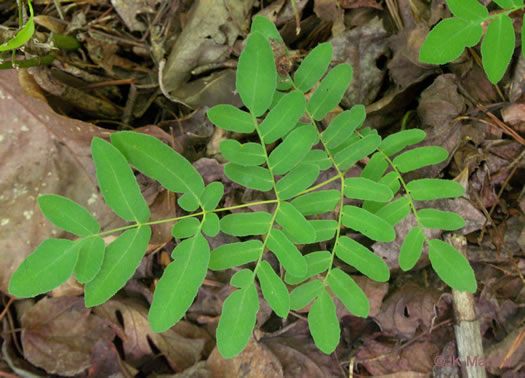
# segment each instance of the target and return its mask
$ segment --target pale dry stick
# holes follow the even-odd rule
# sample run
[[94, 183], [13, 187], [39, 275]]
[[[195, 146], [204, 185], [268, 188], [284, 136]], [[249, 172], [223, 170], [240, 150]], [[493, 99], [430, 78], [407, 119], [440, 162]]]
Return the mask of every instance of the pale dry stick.
[[241, 25], [235, 16], [233, 11], [230, 5], [228, 0], [224, 0], [224, 4], [226, 8], [228, 13], [232, 20], [235, 25], [244, 38], [246, 38], [247, 34], [247, 31], [243, 29]]
[[[464, 87], [458, 81], [457, 85], [460, 90], [461, 94], [465, 97], [474, 105], [485, 114], [494, 121], [495, 125], [501, 128], [503, 132], [513, 137], [519, 144], [525, 145], [525, 139], [520, 136], [517, 132], [496, 117], [492, 112], [488, 110], [486, 106], [480, 103], [472, 97]], [[499, 90], [499, 87], [496, 85], [495, 87]], [[503, 96], [501, 100], [504, 100]]]
[[500, 365], [500, 369], [503, 369], [507, 361], [514, 353], [525, 339], [525, 328], [523, 328], [518, 335], [507, 352], [501, 364]]
[[494, 121], [496, 125], [502, 129], [505, 133], [513, 137], [516, 141], [522, 145], [525, 145], [525, 139], [520, 136], [517, 132], [500, 120], [482, 104], [477, 102], [476, 107], [482, 111]]
[[[483, 360], [484, 356], [482, 342], [480, 327], [480, 323], [477, 317], [475, 306], [474, 297], [472, 293], [459, 291], [455, 289], [452, 289], [453, 304], [454, 312], [457, 324], [454, 327], [459, 358], [462, 363], [461, 368], [464, 376], [470, 378], [485, 378], [486, 374], [485, 367], [480, 364], [469, 364], [468, 361], [478, 361]], [[446, 241], [452, 245], [467, 259], [466, 251], [467, 247], [466, 237], [456, 234], [451, 234], [446, 237]]]
[[14, 296], [11, 296], [8, 301], [3, 310], [0, 314], [0, 321], [5, 316], [10, 306], [13, 302], [15, 298]]
[[296, 25], [296, 35], [299, 35], [301, 30], [300, 23], [300, 19], [295, 1], [296, 0], [291, 0], [291, 3], [294, 13]]
[[400, 15], [399, 8], [397, 2], [394, 0], [386, 0], [386, 2], [387, 8], [391, 16], [398, 31], [402, 30], [404, 27], [403, 21]]
[[65, 19], [60, 5], [60, 1], [56, 0], [53, 0], [55, 7], [59, 16], [62, 21]]

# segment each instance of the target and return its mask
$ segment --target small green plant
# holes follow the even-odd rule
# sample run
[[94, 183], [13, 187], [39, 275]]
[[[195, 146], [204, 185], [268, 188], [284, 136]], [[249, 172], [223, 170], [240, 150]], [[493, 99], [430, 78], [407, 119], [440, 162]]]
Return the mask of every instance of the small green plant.
[[[512, 21], [508, 14], [525, 8], [523, 0], [493, 0], [503, 11], [490, 15], [487, 9], [476, 0], [446, 0], [449, 9], [454, 17], [448, 18], [441, 21], [431, 30], [420, 49], [419, 60], [424, 63], [437, 64], [445, 64], [453, 61], [461, 55], [466, 47], [473, 47], [481, 40], [483, 33], [482, 23], [489, 22], [481, 46], [482, 66], [489, 80], [494, 84], [501, 80], [511, 60], [515, 46], [515, 34]], [[521, 29], [522, 47], [522, 52], [525, 58], [525, 21]]]
[[[52, 290], [74, 274], [78, 281], [85, 284], [85, 306], [99, 306], [117, 293], [133, 275], [144, 254], [151, 235], [150, 225], [175, 221], [171, 234], [180, 241], [172, 252], [173, 261], [166, 268], [156, 287], [149, 313], [149, 321], [154, 332], [164, 332], [180, 320], [193, 302], [208, 270], [221, 270], [245, 266], [231, 277], [230, 284], [237, 289], [225, 300], [216, 334], [219, 352], [227, 359], [236, 355], [246, 346], [254, 328], [259, 307], [258, 289], [278, 317], [286, 318], [291, 310], [298, 310], [312, 303], [307, 321], [315, 343], [323, 353], [332, 353], [339, 343], [340, 329], [332, 296], [337, 296], [352, 314], [365, 318], [369, 312], [369, 303], [365, 294], [344, 269], [344, 262], [373, 280], [384, 282], [391, 276], [386, 263], [368, 248], [342, 233], [343, 227], [357, 231], [374, 241], [391, 242], [397, 237], [393, 226], [412, 212], [418, 222], [405, 239], [399, 255], [399, 264], [403, 270], [410, 270], [419, 259], [425, 242], [428, 246], [432, 267], [445, 283], [459, 290], [475, 292], [477, 286], [473, 271], [466, 259], [450, 245], [438, 239], [428, 240], [423, 228], [460, 229], [466, 224], [458, 214], [430, 208], [417, 210], [414, 202], [462, 196], [465, 190], [459, 183], [442, 179], [422, 179], [406, 182], [401, 174], [444, 161], [448, 155], [446, 149], [430, 146], [401, 151], [424, 140], [425, 132], [417, 129], [400, 131], [382, 140], [376, 131], [362, 126], [366, 116], [364, 106], [358, 105], [337, 115], [322, 133], [318, 123], [340, 102], [352, 78], [352, 67], [341, 63], [327, 72], [332, 57], [332, 46], [328, 43], [320, 44], [309, 53], [293, 76], [279, 77], [270, 41], [283, 42], [278, 31], [267, 18], [256, 16], [238, 63], [236, 87], [248, 112], [229, 105], [218, 105], [208, 110], [208, 117], [215, 125], [231, 132], [249, 134], [260, 142], [241, 143], [233, 139], [224, 140], [220, 146], [222, 154], [230, 162], [223, 167], [227, 178], [247, 188], [275, 194], [273, 199], [224, 208], [217, 208], [225, 190], [221, 182], [213, 182], [206, 186], [201, 176], [185, 158], [154, 137], [127, 131], [112, 133], [110, 142], [94, 137], [91, 148], [99, 186], [108, 206], [130, 225], [101, 233], [99, 224], [84, 207], [66, 198], [51, 194], [39, 196], [38, 202], [43, 214], [55, 225], [78, 236], [78, 240], [48, 239], [26, 258], [11, 278], [8, 292], [18, 297], [32, 297]], [[150, 222], [150, 211], [140, 191], [130, 165], [179, 195], [178, 203], [189, 215]], [[239, 237], [244, 241], [222, 245], [212, 251], [204, 235], [214, 237], [220, 232]], [[303, 255], [297, 246], [331, 240], [332, 248]], [[360, 177], [344, 177], [349, 169], [360, 160], [372, 155]], [[264, 257], [268, 250], [274, 254], [283, 270], [276, 271]], [[314, 185], [321, 171], [334, 167], [334, 176]], [[123, 232], [105, 248], [102, 235]], [[272, 211], [248, 211], [247, 207], [263, 204]], [[344, 198], [362, 200], [362, 206], [344, 205]], [[304, 96], [321, 80], [308, 102]], [[340, 189], [322, 189], [336, 180]], [[323, 213], [332, 213], [332, 219], [316, 219]], [[269, 154], [267, 145], [277, 145]]]
[[[0, 45], [0, 52], [12, 50], [16, 49], [22, 46], [30, 40], [33, 35], [35, 30], [33, 9], [30, 0], [28, 0], [28, 5], [30, 16], [27, 22], [17, 34], [7, 42]], [[22, 26], [22, 4], [23, 3], [19, 2], [20, 10], [20, 26]]]
[[[35, 31], [34, 14], [31, 1], [27, 0], [29, 11], [29, 17], [25, 25], [22, 27], [23, 11], [23, 2], [18, 1], [19, 11], [20, 29], [17, 34], [6, 42], [0, 45], [0, 69], [22, 68], [26, 68], [35, 66], [48, 65], [52, 63], [56, 54], [56, 48], [64, 50], [74, 50], [79, 48], [80, 44], [74, 37], [55, 33], [52, 35], [53, 43], [49, 44], [40, 43], [40, 48], [47, 46], [50, 51], [47, 55], [41, 56], [34, 56], [29, 49], [24, 50], [25, 54], [34, 57], [19, 60], [15, 60], [15, 50], [22, 47], [28, 43], [33, 36]], [[3, 55], [6, 51], [11, 51], [11, 60], [4, 62]]]

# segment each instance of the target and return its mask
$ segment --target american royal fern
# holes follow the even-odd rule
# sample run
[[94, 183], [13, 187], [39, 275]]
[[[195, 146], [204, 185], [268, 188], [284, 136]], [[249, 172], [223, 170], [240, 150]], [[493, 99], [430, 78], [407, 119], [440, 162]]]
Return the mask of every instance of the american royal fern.
[[[66, 281], [73, 274], [85, 287], [85, 306], [101, 305], [119, 291], [132, 276], [143, 257], [151, 235], [150, 225], [165, 222], [175, 222], [171, 233], [180, 241], [172, 252], [173, 261], [168, 265], [156, 286], [149, 314], [152, 330], [159, 332], [167, 330], [182, 318], [194, 300], [209, 270], [221, 270], [243, 266], [231, 279], [230, 284], [237, 289], [225, 300], [216, 334], [218, 349], [226, 359], [237, 355], [246, 346], [254, 328], [259, 307], [259, 290], [276, 315], [285, 319], [291, 310], [299, 310], [312, 302], [307, 321], [315, 343], [323, 353], [332, 353], [339, 342], [340, 330], [332, 295], [337, 296], [352, 314], [365, 318], [369, 312], [369, 302], [363, 291], [335, 261], [336, 257], [371, 279], [382, 282], [389, 280], [390, 272], [385, 262], [366, 247], [341, 233], [347, 227], [375, 241], [392, 242], [396, 237], [394, 225], [413, 212], [417, 221], [404, 240], [399, 255], [399, 265], [404, 270], [411, 269], [420, 257], [424, 243], [428, 245], [431, 264], [441, 279], [455, 289], [476, 292], [476, 280], [468, 261], [450, 245], [438, 239], [428, 240], [423, 228], [454, 230], [464, 227], [464, 220], [457, 214], [430, 208], [417, 210], [414, 202], [462, 196], [465, 190], [456, 182], [439, 179], [423, 179], [406, 182], [401, 174], [441, 162], [447, 158], [447, 151], [440, 147], [421, 147], [402, 152], [407, 147], [423, 141], [425, 133], [418, 129], [401, 131], [382, 140], [375, 130], [361, 127], [366, 117], [364, 105], [357, 105], [338, 114], [322, 133], [318, 123], [340, 102], [352, 78], [352, 68], [346, 64], [339, 64], [326, 72], [333, 56], [330, 43], [320, 44], [307, 55], [293, 76], [282, 78], [278, 75], [270, 40], [282, 41], [274, 25], [263, 17], [255, 17], [245, 48], [239, 59], [236, 86], [247, 112], [226, 104], [208, 110], [208, 117], [215, 125], [231, 132], [253, 134], [260, 143], [243, 143], [230, 139], [221, 142], [221, 153], [230, 162], [223, 167], [227, 177], [245, 188], [274, 193], [275, 199], [259, 202], [273, 207], [272, 212], [248, 211], [249, 203], [229, 208], [217, 208], [224, 191], [222, 183], [214, 182], [206, 186], [196, 169], [182, 156], [155, 137], [127, 131], [112, 133], [110, 142], [94, 137], [91, 147], [99, 186], [108, 206], [130, 225], [101, 233], [99, 224], [84, 207], [66, 198], [51, 194], [39, 196], [38, 202], [43, 214], [55, 225], [79, 237], [74, 241], [52, 238], [44, 241], [23, 262], [11, 278], [9, 292], [16, 297], [32, 297], [49, 291]], [[130, 165], [171, 191], [180, 194], [177, 204], [189, 214], [173, 219], [150, 222], [150, 211], [141, 193]], [[243, 237], [245, 241], [222, 245], [211, 251], [204, 234], [214, 238], [220, 231], [233, 236]], [[332, 240], [333, 249], [304, 254], [296, 246]], [[347, 170], [368, 155], [370, 159], [359, 177], [346, 177]], [[285, 272], [284, 280], [263, 257], [267, 250], [274, 254]], [[334, 167], [334, 177], [316, 184], [320, 172]], [[106, 248], [101, 236], [122, 231]], [[344, 205], [344, 198], [363, 200], [362, 206]], [[332, 213], [332, 219], [315, 219], [318, 214]], [[340, 189], [322, 189], [335, 180]], [[309, 99], [304, 96], [321, 80]], [[266, 145], [278, 144], [269, 154]]]

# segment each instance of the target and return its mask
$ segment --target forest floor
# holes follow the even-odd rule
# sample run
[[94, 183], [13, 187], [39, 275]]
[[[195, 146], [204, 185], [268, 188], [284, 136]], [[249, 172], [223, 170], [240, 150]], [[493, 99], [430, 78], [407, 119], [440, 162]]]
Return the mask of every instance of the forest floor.
[[[275, 23], [293, 57], [294, 67], [320, 42], [333, 43], [332, 65], [348, 62], [353, 68], [353, 80], [335, 114], [356, 104], [366, 105], [367, 125], [383, 138], [402, 129], [422, 128], [429, 137], [421, 144], [441, 146], [450, 153], [447, 162], [423, 169], [417, 177], [454, 179], [468, 189], [465, 196], [435, 206], [456, 211], [466, 220], [466, 226], [455, 234], [467, 244], [462, 249], [475, 271], [478, 287], [474, 300], [489, 376], [525, 377], [525, 200], [524, 196], [525, 156], [525, 60], [518, 47], [508, 70], [499, 85], [490, 84], [480, 64], [480, 46], [469, 48], [454, 62], [441, 66], [419, 63], [418, 50], [432, 26], [450, 15], [443, 0], [302, 0], [292, 1], [218, 0], [76, 0], [66, 1], [34, 0], [36, 35], [16, 58], [48, 57], [48, 64], [0, 70], [0, 274], [2, 337], [1, 376], [180, 377], [332, 377], [355, 376], [421, 377], [460, 377], [462, 368], [457, 364], [456, 298], [430, 267], [427, 249], [414, 269], [403, 273], [398, 264], [399, 243], [374, 243], [371, 247], [388, 265], [392, 278], [381, 284], [346, 268], [371, 301], [368, 318], [355, 317], [339, 302], [336, 307], [341, 327], [341, 343], [330, 356], [317, 350], [307, 326], [308, 306], [280, 320], [262, 300], [253, 339], [237, 358], [224, 360], [215, 347], [215, 332], [225, 298], [233, 291], [228, 281], [236, 270], [210, 272], [183, 321], [160, 335], [151, 331], [147, 317], [151, 296], [176, 244], [171, 235], [171, 224], [158, 226], [135, 275], [117, 295], [103, 305], [87, 309], [83, 305], [83, 287], [72, 278], [49, 294], [25, 300], [8, 296], [8, 280], [24, 258], [48, 237], [74, 237], [47, 225], [35, 200], [40, 193], [57, 193], [76, 200], [95, 212], [104, 230], [124, 225], [106, 206], [98, 190], [90, 150], [91, 138], [122, 130], [137, 130], [160, 138], [192, 162], [207, 183], [220, 180], [225, 186], [224, 207], [264, 199], [262, 194], [233, 185], [224, 174], [219, 144], [230, 135], [212, 125], [205, 115], [208, 108], [221, 103], [243, 106], [235, 89], [235, 69], [254, 15], [264, 15]], [[184, 215], [171, 193], [139, 173], [137, 178], [154, 220]], [[0, 1], [0, 40], [18, 26], [17, 1], [5, 0]], [[239, 239], [221, 233], [210, 243], [212, 247]], [[396, 233], [406, 235], [411, 224], [408, 218], [396, 224]], [[512, 14], [515, 30], [520, 31], [523, 14]], [[358, 176], [366, 161], [361, 161], [350, 173]], [[58, 43], [54, 35], [73, 37]]]

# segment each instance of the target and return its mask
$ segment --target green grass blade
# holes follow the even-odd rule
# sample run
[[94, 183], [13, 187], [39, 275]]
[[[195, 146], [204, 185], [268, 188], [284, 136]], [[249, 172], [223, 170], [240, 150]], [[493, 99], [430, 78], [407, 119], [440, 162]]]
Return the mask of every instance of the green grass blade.
[[421, 179], [417, 180], [413, 180], [407, 184], [407, 189], [409, 190], [410, 194], [414, 200], [432, 200], [444, 198], [454, 198], [462, 196], [465, 192], [465, 190], [462, 185], [452, 180], [438, 179]]
[[380, 148], [386, 155], [391, 156], [398, 153], [408, 146], [416, 144], [421, 142], [426, 137], [426, 133], [422, 130], [418, 129], [411, 129], [409, 130], [403, 130], [388, 136], [381, 142]]
[[[33, 35], [35, 30], [34, 19], [34, 13], [31, 2], [32, 1], [28, 0], [28, 5], [30, 16], [27, 22], [21, 30], [12, 38], [7, 41], [7, 42], [0, 45], [0, 52], [5, 51], [12, 50], [21, 47], [29, 41]], [[19, 7], [22, 4], [19, 2]]]
[[254, 131], [255, 127], [250, 114], [235, 107], [229, 104], [221, 104], [210, 108], [207, 112], [208, 119], [215, 125], [225, 130], [238, 133], [250, 133]]
[[249, 143], [242, 144], [235, 140], [231, 139], [226, 139], [220, 143], [220, 150], [224, 158], [233, 163], [244, 166], [257, 166], [266, 162], [265, 152], [261, 144], [249, 142]]
[[306, 244], [313, 243], [316, 237], [314, 228], [294, 206], [288, 202], [281, 202], [276, 215], [276, 221], [287, 233], [291, 234], [294, 240], [301, 244]]
[[133, 132], [124, 131], [111, 134], [111, 141], [123, 154], [126, 158], [133, 166], [146, 175], [156, 180], [167, 189], [173, 192], [180, 193], [187, 193], [193, 197], [197, 203], [204, 189], [204, 183], [202, 178], [195, 168], [181, 155], [155, 137]]
[[209, 269], [214, 270], [223, 270], [244, 265], [257, 260], [261, 254], [263, 245], [259, 240], [251, 240], [249, 241], [224, 244], [214, 249], [211, 254], [209, 265]]
[[511, 18], [505, 14], [501, 14], [492, 21], [488, 26], [481, 47], [482, 64], [489, 80], [494, 84], [498, 83], [505, 73], [509, 65], [513, 55], [515, 46], [515, 34]]
[[317, 133], [315, 128], [312, 124], [308, 124], [296, 128], [289, 133], [281, 144], [272, 151], [269, 157], [269, 165], [272, 169], [273, 175], [283, 175], [296, 166], [307, 154], [309, 152], [317, 137]]
[[78, 258], [78, 249], [73, 246], [73, 242], [67, 240], [50, 238], [41, 243], [21, 264], [13, 274], [10, 280], [8, 290], [9, 294], [21, 298], [27, 298], [46, 293], [61, 285], [70, 277], [72, 273]]
[[402, 173], [404, 173], [418, 169], [423, 167], [440, 163], [447, 159], [448, 155], [448, 151], [440, 146], [426, 146], [424, 147], [420, 147], [404, 152], [393, 159], [393, 162]]
[[370, 309], [370, 305], [367, 296], [349, 275], [337, 268], [331, 270], [328, 276], [328, 283], [330, 288], [341, 301], [347, 309], [350, 312], [356, 316], [365, 318], [368, 316]]
[[429, 256], [430, 261], [433, 268], [441, 279], [448, 285], [457, 290], [475, 293], [477, 289], [477, 284], [474, 272], [466, 258], [456, 250], [453, 246], [438, 239], [434, 239], [430, 241]]
[[480, 23], [475, 23], [463, 19], [455, 18], [447, 18], [438, 23], [428, 34], [419, 51], [419, 61], [423, 63], [438, 64], [445, 64], [453, 61], [461, 55], [466, 47], [471, 47], [477, 44], [482, 37], [483, 29]]
[[297, 88], [303, 92], [306, 92], [312, 88], [323, 76], [328, 68], [331, 61], [333, 49], [331, 43], [321, 43], [310, 51], [298, 68], [294, 75], [294, 82]]
[[144, 255], [151, 236], [151, 230], [149, 226], [141, 226], [141, 227], [125, 231], [115, 240], [107, 246], [102, 266], [99, 272], [95, 278], [86, 284], [85, 289], [85, 307], [91, 307], [96, 306], [105, 302], [118, 292], [134, 274]]
[[201, 196], [201, 202], [205, 211], [210, 211], [215, 209], [219, 203], [224, 193], [224, 186], [220, 181], [216, 181], [207, 185], [204, 190]]
[[343, 207], [343, 215], [342, 222], [344, 226], [360, 232], [364, 235], [375, 241], [390, 242], [394, 240], [396, 236], [393, 226], [385, 220], [374, 214], [364, 209], [354, 206], [348, 205]]
[[334, 159], [336, 164], [340, 170], [345, 170], [351, 167], [358, 161], [364, 158], [372, 153], [377, 150], [381, 142], [381, 136], [372, 134], [365, 137], [350, 145], [339, 152], [335, 154]]
[[326, 290], [323, 290], [317, 299], [312, 305], [308, 317], [308, 325], [316, 346], [325, 354], [330, 354], [334, 351], [338, 344], [340, 339], [340, 330], [339, 321], [337, 317], [335, 305]]
[[340, 194], [338, 190], [332, 190], [324, 190], [308, 193], [295, 198], [290, 202], [305, 216], [322, 214], [334, 210], [340, 198]]
[[100, 225], [92, 215], [82, 206], [66, 197], [53, 194], [47, 194], [45, 195], [40, 195], [37, 200], [40, 208], [45, 217], [51, 221], [56, 226], [66, 231], [79, 236], [86, 236], [100, 232]]
[[76, 280], [80, 283], [86, 283], [94, 279], [100, 270], [104, 259], [105, 249], [105, 241], [100, 237], [91, 237], [77, 241], [79, 250], [79, 257], [74, 269], [74, 273]]
[[350, 110], [346, 110], [338, 114], [330, 123], [326, 130], [322, 132], [321, 138], [327, 147], [330, 149], [336, 148], [350, 138], [355, 130], [362, 126], [366, 118], [366, 111], [364, 105], [355, 105]]
[[408, 233], [404, 240], [400, 250], [399, 257], [399, 263], [400, 267], [403, 271], [407, 271], [413, 268], [419, 259], [421, 255], [423, 246], [424, 239], [424, 235], [423, 230], [419, 227], [413, 227]]
[[323, 282], [319, 280], [312, 280], [293, 289], [290, 296], [291, 309], [296, 311], [301, 309], [305, 307], [316, 298], [319, 296], [323, 289]]
[[269, 144], [274, 142], [288, 133], [297, 123], [304, 114], [305, 108], [305, 101], [304, 94], [297, 90], [295, 90], [283, 96], [262, 122], [260, 126], [260, 133], [265, 144]]
[[318, 251], [307, 254], [305, 257], [308, 266], [306, 275], [299, 277], [294, 276], [287, 272], [285, 275], [285, 282], [291, 285], [296, 285], [301, 283], [308, 279], [316, 275], [326, 271], [330, 266], [332, 261], [331, 258], [331, 254], [327, 251]]
[[272, 49], [267, 39], [261, 34], [257, 32], [253, 32], [246, 40], [246, 46], [240, 56], [238, 62], [236, 76], [236, 87], [243, 103], [256, 117], [261, 116], [269, 107], [272, 102], [273, 96], [276, 88], [277, 78], [277, 73]]
[[210, 257], [210, 249], [207, 241], [200, 232], [197, 235], [178, 244], [172, 253], [173, 261], [166, 268], [155, 289], [148, 317], [151, 327], [154, 332], [161, 332], [165, 331], [178, 322], [184, 315], [193, 302], [197, 294], [198, 290], [205, 278]]
[[249, 212], [245, 213], [235, 213], [224, 216], [220, 221], [221, 231], [227, 234], [235, 236], [246, 236], [266, 234], [269, 230], [272, 223], [272, 217], [269, 213], [263, 212]]
[[393, 193], [389, 187], [366, 178], [360, 177], [351, 177], [344, 180], [344, 194], [347, 198], [363, 200], [374, 200], [380, 202], [389, 202], [393, 197]]
[[320, 121], [331, 111], [337, 106], [343, 97], [352, 79], [352, 67], [344, 62], [331, 69], [314, 92], [307, 105], [307, 109], [315, 121]]
[[267, 246], [275, 255], [286, 271], [295, 276], [304, 276], [307, 272], [307, 264], [305, 258], [290, 240], [286, 237], [281, 230], [273, 228], [268, 237]]
[[320, 173], [319, 166], [315, 165], [300, 164], [292, 170], [285, 176], [278, 181], [276, 185], [276, 189], [280, 199], [285, 200], [289, 199], [310, 187], [316, 180]]
[[232, 358], [241, 352], [248, 343], [254, 329], [256, 320], [256, 316], [259, 309], [259, 300], [255, 286], [253, 283], [247, 287], [233, 292], [224, 302], [221, 315], [216, 332], [217, 347], [222, 357], [227, 358]]
[[91, 151], [96, 170], [96, 174], [99, 186], [106, 203], [118, 216], [127, 221], [146, 222], [150, 216], [150, 211], [142, 195], [134, 174], [127, 161], [120, 151], [108, 142], [100, 138], [96, 137], [92, 140], [91, 147]]
[[371, 279], [380, 282], [385, 282], [389, 280], [390, 276], [389, 269], [383, 259], [375, 254], [367, 248], [359, 243], [343, 235], [339, 240], [335, 248], [336, 256], [362, 273]]
[[277, 315], [282, 318], [286, 318], [290, 310], [290, 297], [286, 286], [278, 275], [274, 271], [271, 266], [267, 261], [263, 260], [259, 265], [259, 268], [257, 272], [257, 276], [259, 280], [262, 293], [264, 298]]
[[227, 177], [234, 182], [247, 188], [265, 192], [273, 189], [273, 178], [268, 169], [260, 167], [244, 167], [240, 165], [232, 163], [227, 163], [224, 168], [224, 172]]
[[463, 228], [466, 224], [463, 218], [459, 215], [453, 212], [444, 211], [436, 209], [429, 208], [425, 209], [418, 210], [418, 215], [420, 219], [421, 223], [424, 227], [434, 229], [438, 229], [450, 231], [454, 231]]

